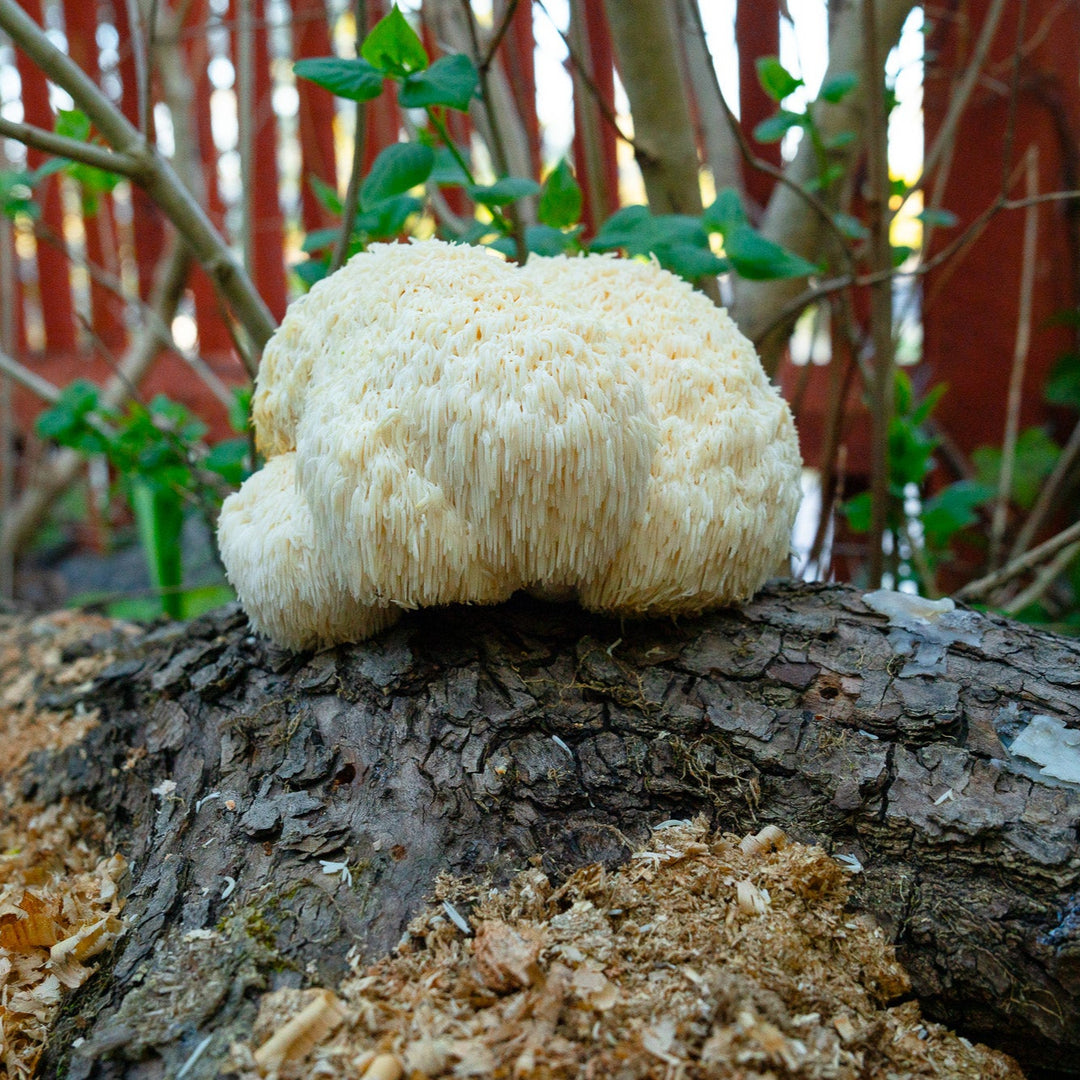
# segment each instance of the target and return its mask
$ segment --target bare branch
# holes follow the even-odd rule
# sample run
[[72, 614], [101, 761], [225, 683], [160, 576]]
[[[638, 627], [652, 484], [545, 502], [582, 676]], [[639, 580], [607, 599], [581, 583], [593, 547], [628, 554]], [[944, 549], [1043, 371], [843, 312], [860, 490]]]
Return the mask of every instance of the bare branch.
[[61, 391], [50, 382], [12, 357], [5, 350], [0, 350], [0, 370], [42, 400], [54, 405], [61, 395]]
[[866, 198], [868, 215], [871, 222], [870, 264], [880, 279], [871, 288], [871, 334], [874, 352], [873, 367], [869, 390], [872, 431], [871, 456], [871, 512], [868, 565], [870, 588], [878, 588], [882, 580], [884, 552], [883, 545], [890, 510], [889, 437], [894, 411], [894, 385], [895, 371], [892, 334], [892, 254], [889, 232], [888, 122], [881, 85], [884, 73], [884, 63], [880, 54], [876, 22], [876, 0], [863, 0], [862, 15], [863, 42], [861, 80], [867, 88], [866, 131], [868, 181]]
[[[1006, 423], [1002, 446], [1002, 457], [997, 493], [992, 513], [989, 558], [990, 569], [999, 566], [1007, 521], [1007, 511], [1012, 490], [1023, 382], [1030, 342], [1038, 228], [1038, 210], [1036, 204], [1029, 204], [1026, 209], [1020, 275], [1017, 325], [1006, 407]], [[1038, 147], [1032, 144], [1026, 155], [1026, 188], [1029, 196], [1036, 195], [1038, 184]]]
[[0, 28], [47, 76], [68, 92], [115, 151], [137, 162], [129, 176], [142, 187], [179, 230], [257, 346], [262, 348], [277, 324], [250, 279], [237, 262], [201, 206], [179, 178], [171, 165], [106, 97], [94, 82], [63, 52], [54, 46], [39, 25], [13, 0], [0, 0]]
[[29, 124], [13, 121], [0, 117], [0, 135], [14, 140], [34, 149], [120, 175], [133, 178], [139, 174], [143, 164], [132, 156], [63, 136]]
[[1056, 555], [1059, 551], [1080, 539], [1080, 520], [1018, 558], [1011, 560], [999, 569], [975, 581], [968, 583], [954, 594], [957, 599], [968, 601], [977, 601], [983, 599], [1005, 584]]

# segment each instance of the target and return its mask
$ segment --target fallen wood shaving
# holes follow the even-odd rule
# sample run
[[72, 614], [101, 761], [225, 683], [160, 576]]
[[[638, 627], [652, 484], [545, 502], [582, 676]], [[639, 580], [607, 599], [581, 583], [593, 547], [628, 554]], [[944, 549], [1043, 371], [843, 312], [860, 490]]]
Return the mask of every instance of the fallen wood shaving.
[[[252, 1045], [234, 1046], [232, 1065], [242, 1077], [455, 1078], [623, 1080], [677, 1078], [848, 1080], [864, 1077], [937, 1077], [950, 1080], [1024, 1080], [1013, 1060], [923, 1020], [916, 1002], [905, 1000], [911, 985], [880, 930], [868, 919], [846, 911], [846, 872], [821, 849], [790, 843], [774, 829], [753, 839], [711, 835], [700, 822], [655, 833], [648, 849], [615, 873], [587, 866], [556, 889], [539, 869], [525, 870], [498, 894], [444, 877], [437, 882], [433, 905], [413, 921], [397, 953], [348, 977], [338, 990], [344, 1022], [307, 1053], [282, 1057], [266, 1068], [265, 1043], [303, 1010], [299, 990], [264, 995]], [[467, 936], [445, 915], [444, 900], [469, 917], [474, 936]]]
[[[95, 616], [61, 612], [39, 617], [0, 616], [0, 739], [4, 747], [3, 770], [0, 774], [0, 951], [0, 1075], [8, 1080], [25, 1080], [33, 1076], [51, 1024], [67, 991], [81, 985], [95, 971], [90, 961], [112, 945], [122, 930], [118, 884], [126, 868], [122, 856], [103, 857], [107, 842], [101, 818], [84, 808], [64, 802], [44, 809], [21, 802], [13, 779], [15, 771], [35, 750], [58, 750], [80, 739], [96, 721], [96, 712], [79, 708], [78, 695], [115, 657], [108, 645], [136, 632], [134, 628]], [[69, 708], [41, 709], [37, 703], [41, 693], [61, 691], [76, 703]]]
[[0, 980], [0, 1074], [10, 1080], [25, 1080], [33, 1075], [51, 1023], [66, 991], [81, 986], [95, 969], [88, 961], [111, 946], [122, 931], [118, 882], [126, 869], [123, 857], [100, 858], [105, 835], [98, 816], [64, 803], [35, 812], [24, 804], [8, 810], [0, 829]]

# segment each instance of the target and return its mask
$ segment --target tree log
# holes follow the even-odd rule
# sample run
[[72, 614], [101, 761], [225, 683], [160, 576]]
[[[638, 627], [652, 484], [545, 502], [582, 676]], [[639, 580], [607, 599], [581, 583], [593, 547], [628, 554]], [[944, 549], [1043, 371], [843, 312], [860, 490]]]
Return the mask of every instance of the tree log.
[[[217, 1076], [232, 1040], [248, 1036], [260, 988], [338, 983], [351, 948], [373, 958], [391, 949], [439, 871], [504, 880], [536, 854], [556, 877], [589, 862], [618, 863], [660, 820], [706, 813], [715, 825], [743, 833], [773, 822], [793, 836], [855, 859], [854, 904], [874, 915], [895, 941], [927, 1014], [1014, 1055], [1029, 1068], [1080, 1074], [1080, 786], [1048, 777], [1005, 747], [1038, 714], [1076, 728], [1080, 714], [1080, 644], [973, 611], [924, 621], [878, 615], [854, 589], [838, 586], [776, 586], [741, 608], [691, 620], [624, 623], [525, 598], [497, 607], [419, 611], [371, 642], [296, 657], [252, 636], [238, 608], [148, 632], [81, 697], [101, 718], [79, 745], [31, 760], [21, 780], [25, 796], [41, 802], [74, 796], [101, 810], [131, 867], [126, 934], [92, 979], [69, 999], [46, 1053], [42, 1076], [109, 1077]], [[196, 930], [222, 930], [228, 945], [210, 950]], [[351, 880], [322, 862], [348, 864]]]

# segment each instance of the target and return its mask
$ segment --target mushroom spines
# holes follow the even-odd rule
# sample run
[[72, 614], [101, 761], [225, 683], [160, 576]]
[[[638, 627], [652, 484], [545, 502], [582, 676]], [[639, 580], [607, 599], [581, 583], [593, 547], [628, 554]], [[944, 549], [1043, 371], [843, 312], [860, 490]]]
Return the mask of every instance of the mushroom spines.
[[[227, 503], [221, 525], [223, 559], [254, 624], [291, 648], [367, 637], [403, 608], [454, 602], [495, 602], [524, 587], [558, 595], [573, 590], [588, 607], [625, 613], [695, 611], [753, 593], [784, 553], [798, 496], [799, 459], [790, 415], [726, 313], [655, 265], [605, 257], [534, 259], [520, 269], [476, 248], [431, 241], [369, 248], [291, 307], [265, 354], [254, 402], [255, 426], [269, 464]], [[263, 596], [279, 596], [282, 611], [269, 611]], [[260, 576], [277, 573], [283, 583], [259, 583]]]

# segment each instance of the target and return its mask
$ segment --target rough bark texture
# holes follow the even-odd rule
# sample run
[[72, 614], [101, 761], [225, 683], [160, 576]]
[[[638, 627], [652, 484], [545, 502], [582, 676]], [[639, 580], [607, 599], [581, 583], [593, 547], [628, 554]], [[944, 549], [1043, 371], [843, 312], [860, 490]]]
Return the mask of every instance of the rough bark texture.
[[[45, 1060], [44, 1076], [144, 1077], [217, 1075], [231, 1039], [247, 1036], [259, 988], [314, 982], [334, 986], [353, 946], [371, 958], [391, 948], [439, 870], [505, 878], [537, 852], [556, 875], [592, 861], [616, 862], [660, 820], [706, 812], [718, 826], [742, 832], [769, 823], [861, 861], [855, 897], [895, 938], [927, 1012], [1038, 1067], [1080, 1070], [1080, 786], [1046, 780], [1002, 745], [1035, 713], [1075, 723], [1080, 711], [1080, 645], [973, 612], [914, 632], [892, 624], [844, 587], [779, 587], [738, 610], [687, 621], [617, 622], [526, 599], [498, 607], [421, 612], [370, 643], [295, 657], [250, 636], [237, 609], [151, 633], [83, 696], [102, 718], [83, 743], [28, 767], [23, 789], [38, 801], [73, 795], [102, 809], [132, 866], [127, 934], [96, 976], [70, 999]], [[320, 860], [349, 863], [353, 880], [325, 872]], [[190, 931], [223, 929], [224, 949]]]

